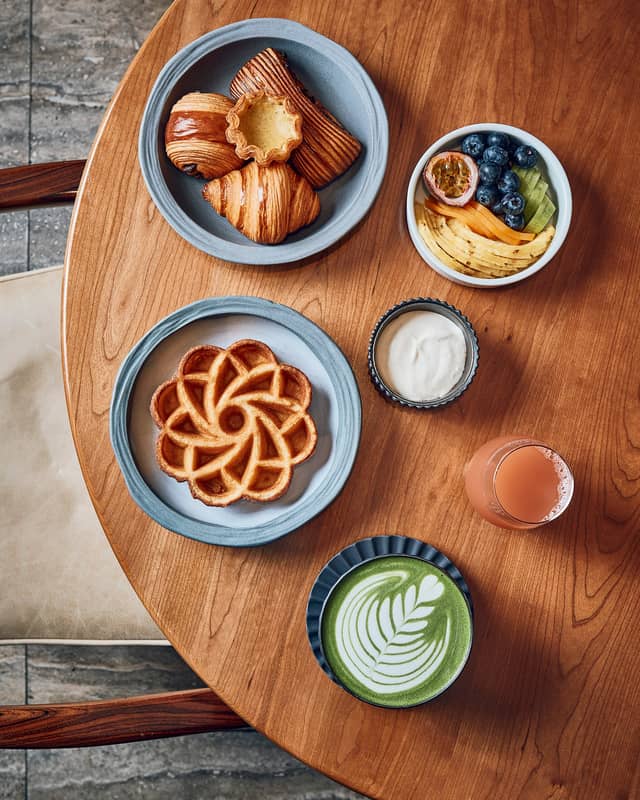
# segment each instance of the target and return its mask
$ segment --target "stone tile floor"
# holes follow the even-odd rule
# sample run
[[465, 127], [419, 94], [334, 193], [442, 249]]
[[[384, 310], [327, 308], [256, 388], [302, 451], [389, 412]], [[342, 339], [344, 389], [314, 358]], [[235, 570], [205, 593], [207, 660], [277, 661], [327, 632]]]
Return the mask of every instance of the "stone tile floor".
[[[51, 160], [85, 158], [108, 100], [137, 49], [169, 3], [164, 0], [0, 0], [0, 167]], [[359, 797], [292, 758], [256, 732], [238, 731], [99, 748], [33, 751], [0, 751], [0, 799], [75, 800], [95, 797], [124, 800], [141, 797], [221, 800], [245, 798], [294, 798], [317, 800]], [[0, 646], [0, 703], [39, 703], [95, 699], [191, 688], [202, 684], [172, 649], [160, 647], [74, 647], [31, 646]], [[71, 209], [59, 208], [0, 214], [0, 275], [50, 266], [62, 262]]]
[[[339, 800], [358, 796], [305, 766], [253, 730], [194, 735], [157, 741], [101, 747], [54, 750], [0, 751], [0, 800], [82, 800], [98, 796], [102, 800], [128, 800], [134, 798], [230, 800], [292, 798], [303, 800]], [[203, 684], [171, 648], [158, 646], [75, 647], [44, 645], [0, 646], [0, 704], [78, 701], [196, 688]]]

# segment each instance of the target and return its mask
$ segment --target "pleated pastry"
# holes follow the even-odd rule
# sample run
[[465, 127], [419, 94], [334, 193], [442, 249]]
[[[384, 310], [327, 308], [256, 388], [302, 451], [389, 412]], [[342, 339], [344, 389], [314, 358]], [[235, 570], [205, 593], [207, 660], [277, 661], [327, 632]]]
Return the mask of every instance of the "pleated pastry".
[[263, 90], [269, 93], [288, 96], [303, 117], [303, 141], [292, 154], [290, 162], [299, 174], [306, 178], [314, 188], [321, 188], [346, 171], [357, 158], [361, 150], [361, 143], [345, 129], [332, 114], [318, 102], [312, 99], [303, 85], [288, 68], [285, 56], [272, 48], [268, 48], [250, 59], [239, 71], [230, 83], [230, 90], [233, 97], [239, 99], [243, 94]]

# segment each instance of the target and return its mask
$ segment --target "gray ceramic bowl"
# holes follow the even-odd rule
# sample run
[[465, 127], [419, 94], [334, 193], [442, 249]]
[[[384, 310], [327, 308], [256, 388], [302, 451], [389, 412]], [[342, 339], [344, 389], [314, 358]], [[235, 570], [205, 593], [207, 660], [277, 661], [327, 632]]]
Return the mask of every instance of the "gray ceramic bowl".
[[[453, 306], [443, 301], [431, 298], [415, 298], [399, 303], [386, 311], [379, 319], [371, 335], [368, 350], [368, 367], [370, 377], [375, 387], [383, 397], [401, 406], [422, 410], [435, 408], [448, 404], [462, 395], [470, 385], [477, 371], [479, 356], [479, 348], [477, 336], [468, 318]], [[421, 402], [412, 401], [398, 394], [383, 380], [376, 362], [376, 346], [380, 335], [385, 326], [403, 313], [416, 310], [425, 310], [441, 314], [456, 324], [461, 330], [464, 336], [466, 345], [466, 358], [463, 372], [459, 380], [446, 395], [429, 401]]]
[[[388, 123], [382, 100], [365, 70], [349, 52], [331, 40], [298, 23], [284, 19], [251, 19], [232, 24], [210, 32], [178, 52], [163, 68], [152, 90], [143, 115], [139, 141], [139, 156], [142, 172], [150, 195], [163, 216], [180, 235], [196, 247], [219, 258], [234, 262], [265, 265], [296, 261], [320, 252], [339, 240], [365, 216], [378, 193], [385, 171], [388, 148]], [[216, 92], [228, 95], [230, 81], [242, 65], [261, 50], [271, 46], [286, 53], [291, 68], [312, 94], [326, 106], [363, 145], [363, 152], [348, 171], [320, 192], [321, 213], [313, 224], [297, 232], [278, 245], [258, 245], [246, 238], [213, 210], [200, 195], [204, 182], [181, 173], [169, 162], [164, 150], [164, 129], [172, 106], [184, 94], [194, 91]]]
[[[178, 309], [160, 321], [137, 342], [123, 361], [115, 381], [110, 412], [110, 434], [115, 455], [132, 498], [143, 511], [165, 528], [205, 543], [241, 547], [262, 545], [294, 531], [325, 509], [338, 495], [349, 477], [358, 450], [361, 427], [361, 404], [357, 383], [348, 361], [333, 340], [313, 322], [291, 308], [261, 298], [240, 296], [207, 298]], [[154, 456], [158, 432], [148, 409], [156, 387], [171, 378], [182, 355], [194, 345], [213, 344], [225, 347], [242, 338], [254, 338], [266, 343], [281, 360], [303, 369], [314, 389], [310, 411], [318, 430], [318, 442], [313, 456], [296, 468], [289, 490], [282, 498], [268, 503], [253, 503], [243, 499], [225, 508], [210, 507], [193, 499], [186, 483], [179, 483], [161, 471]]]

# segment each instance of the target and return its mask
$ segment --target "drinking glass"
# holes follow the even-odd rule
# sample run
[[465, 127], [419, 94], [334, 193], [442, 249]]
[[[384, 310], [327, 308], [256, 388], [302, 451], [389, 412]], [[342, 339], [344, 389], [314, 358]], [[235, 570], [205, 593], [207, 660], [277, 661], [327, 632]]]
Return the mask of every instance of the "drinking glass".
[[531, 529], [547, 524], [561, 515], [570, 503], [574, 487], [574, 480], [570, 469], [562, 457], [550, 447], [542, 442], [527, 437], [506, 436], [492, 439], [479, 448], [464, 469], [465, 488], [470, 501], [478, 513], [494, 525], [509, 529]]

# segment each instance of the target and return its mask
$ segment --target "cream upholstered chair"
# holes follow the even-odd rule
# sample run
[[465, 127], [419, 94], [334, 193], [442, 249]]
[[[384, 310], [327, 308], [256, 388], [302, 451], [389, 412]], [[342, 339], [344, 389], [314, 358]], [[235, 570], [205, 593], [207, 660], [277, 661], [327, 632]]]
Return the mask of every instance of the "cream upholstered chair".
[[[5, 423], [0, 445], [3, 455], [0, 475], [0, 644], [38, 642], [167, 644], [125, 578], [102, 531], [87, 494], [77, 461], [68, 425], [62, 381], [59, 342], [59, 311], [62, 271], [61, 267], [0, 278], [0, 413]], [[207, 689], [95, 703], [0, 707], [0, 748], [77, 746], [119, 742], [244, 726], [244, 722]]]
[[133, 591], [114, 556], [91, 505], [76, 459], [67, 417], [61, 373], [59, 337], [59, 311], [62, 271], [61, 267], [0, 278], [0, 413], [5, 421], [1, 446], [4, 453], [0, 483], [0, 608], [0, 641], [18, 643], [51, 641], [78, 642], [139, 642], [149, 644], [168, 644]]

